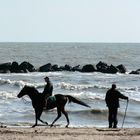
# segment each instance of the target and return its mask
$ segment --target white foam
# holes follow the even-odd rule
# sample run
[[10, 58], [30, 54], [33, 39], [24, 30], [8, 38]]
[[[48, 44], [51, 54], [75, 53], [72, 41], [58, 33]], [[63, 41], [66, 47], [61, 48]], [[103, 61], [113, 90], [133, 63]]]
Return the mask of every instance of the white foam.
[[5, 99], [3, 100], [9, 99], [13, 99], [17, 98], [17, 93], [15, 93], [11, 92], [11, 93], [4, 91], [0, 91], [0, 99]]
[[100, 85], [95, 84], [97, 85], [93, 84], [94, 85], [88, 84], [84, 84], [76, 85], [64, 82], [60, 82], [62, 83], [59, 83], [55, 86], [62, 88], [60, 89], [74, 90], [83, 90], [91, 88], [105, 89], [108, 89], [108, 87]]

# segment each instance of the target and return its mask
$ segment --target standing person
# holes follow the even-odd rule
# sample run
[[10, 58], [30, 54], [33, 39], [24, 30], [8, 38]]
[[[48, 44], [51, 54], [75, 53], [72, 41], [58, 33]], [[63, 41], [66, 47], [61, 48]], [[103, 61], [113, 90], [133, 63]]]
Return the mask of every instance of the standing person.
[[50, 96], [52, 96], [53, 89], [53, 85], [50, 80], [49, 77], [46, 76], [44, 79], [47, 84], [45, 85], [43, 93], [42, 93], [44, 97], [45, 101], [45, 108], [47, 105], [47, 98]]
[[128, 97], [123, 95], [124, 94], [122, 94], [117, 90], [116, 89], [116, 85], [114, 84], [112, 84], [112, 88], [107, 91], [105, 99], [109, 112], [108, 118], [109, 124], [109, 128], [117, 128], [117, 123], [118, 123], [117, 119], [117, 115], [118, 109], [120, 105], [119, 104], [119, 98], [128, 100]]

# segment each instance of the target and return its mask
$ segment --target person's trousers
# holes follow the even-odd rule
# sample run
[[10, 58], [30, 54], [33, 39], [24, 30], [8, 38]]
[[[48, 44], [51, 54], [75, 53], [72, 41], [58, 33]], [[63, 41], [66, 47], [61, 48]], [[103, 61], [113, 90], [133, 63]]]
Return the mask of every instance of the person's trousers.
[[118, 119], [117, 121], [117, 116], [118, 108], [109, 108], [109, 114], [108, 118], [109, 124], [109, 128], [113, 128], [111, 127], [116, 128], [117, 127]]

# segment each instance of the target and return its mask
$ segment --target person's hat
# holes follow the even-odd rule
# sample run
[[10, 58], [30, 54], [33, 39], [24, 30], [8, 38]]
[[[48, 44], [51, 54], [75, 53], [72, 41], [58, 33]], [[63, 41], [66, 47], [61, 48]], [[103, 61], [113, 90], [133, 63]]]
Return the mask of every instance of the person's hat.
[[46, 76], [44, 79], [48, 79], [50, 78]]
[[116, 88], [116, 84], [112, 84], [112, 88], [115, 89]]

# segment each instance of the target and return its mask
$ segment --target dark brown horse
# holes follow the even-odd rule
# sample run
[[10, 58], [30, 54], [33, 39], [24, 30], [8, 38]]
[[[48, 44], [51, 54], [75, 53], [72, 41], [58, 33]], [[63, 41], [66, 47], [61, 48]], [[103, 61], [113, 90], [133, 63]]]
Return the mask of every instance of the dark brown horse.
[[40, 118], [46, 104], [46, 108], [47, 110], [52, 109], [56, 107], [57, 109], [57, 114], [58, 114], [56, 118], [52, 123], [51, 125], [52, 127], [54, 123], [61, 117], [61, 114], [62, 112], [65, 116], [67, 120], [67, 124], [66, 127], [68, 127], [69, 123], [68, 113], [65, 110], [65, 103], [66, 105], [67, 101], [72, 102], [88, 107], [91, 107], [89, 106], [82, 101], [80, 101], [80, 100], [73, 97], [69, 95], [65, 95], [57, 94], [48, 98], [47, 101], [47, 105], [45, 99], [44, 100], [44, 95], [38, 92], [34, 87], [24, 86], [24, 87], [17, 96], [19, 98], [23, 97], [24, 95], [28, 95], [32, 101], [32, 105], [35, 111], [35, 115], [36, 119], [35, 124], [31, 127], [33, 127], [37, 126], [37, 122], [38, 120], [47, 125], [48, 125], [48, 123], [43, 121], [43, 120], [40, 119]]

